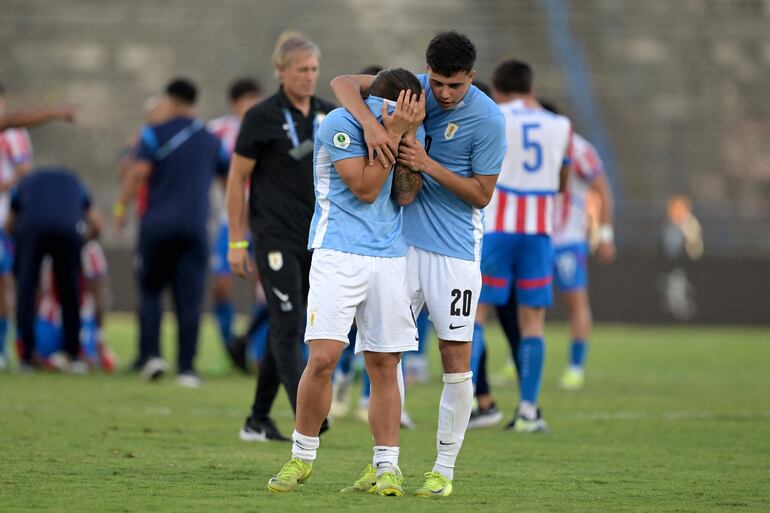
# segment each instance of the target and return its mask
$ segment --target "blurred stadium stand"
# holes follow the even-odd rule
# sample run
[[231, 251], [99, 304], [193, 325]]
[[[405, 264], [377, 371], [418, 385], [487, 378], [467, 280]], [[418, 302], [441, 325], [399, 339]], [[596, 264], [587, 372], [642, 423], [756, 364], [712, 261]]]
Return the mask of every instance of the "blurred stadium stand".
[[[691, 269], [711, 269], [728, 287], [732, 270], [742, 275], [748, 268], [770, 275], [762, 264], [770, 254], [770, 101], [770, 0], [579, 0], [423, 0], [362, 1], [344, 0], [266, 2], [248, 0], [96, 1], [4, 0], [0, 20], [0, 76], [14, 107], [31, 106], [39, 100], [71, 103], [82, 107], [77, 127], [54, 125], [33, 129], [37, 164], [67, 164], [80, 171], [94, 191], [97, 204], [107, 213], [117, 191], [116, 164], [122, 147], [142, 122], [141, 104], [174, 75], [188, 75], [202, 86], [201, 112], [207, 119], [226, 111], [225, 88], [233, 77], [247, 74], [260, 77], [269, 93], [276, 85], [269, 60], [273, 43], [280, 30], [291, 26], [306, 33], [318, 43], [323, 53], [319, 95], [331, 98], [327, 81], [338, 74], [351, 72], [371, 63], [422, 70], [425, 45], [436, 31], [453, 27], [468, 34], [478, 46], [478, 77], [487, 80], [495, 64], [504, 57], [517, 57], [534, 64], [538, 93], [556, 102], [589, 139], [605, 138], [604, 156], [610, 161], [620, 205], [617, 223], [621, 260], [610, 270], [594, 270], [597, 319], [635, 320], [602, 302], [604, 281], [617, 274], [643, 273], [667, 266], [659, 250], [667, 198], [679, 192], [690, 197], [702, 226], [707, 256]], [[108, 233], [105, 242], [113, 258], [113, 288], [131, 288], [125, 256], [133, 237], [117, 241]], [[739, 309], [756, 322], [770, 320], [767, 309], [770, 288], [766, 283], [742, 302], [763, 301], [763, 309]], [[742, 323], [740, 315], [720, 319]]]

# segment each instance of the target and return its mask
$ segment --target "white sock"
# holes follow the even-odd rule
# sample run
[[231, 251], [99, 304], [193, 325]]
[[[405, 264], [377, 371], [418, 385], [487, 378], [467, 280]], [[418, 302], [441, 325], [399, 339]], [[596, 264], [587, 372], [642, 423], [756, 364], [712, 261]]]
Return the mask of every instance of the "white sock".
[[443, 375], [444, 385], [440, 401], [437, 437], [437, 458], [433, 470], [442, 473], [447, 479], [452, 480], [455, 463], [464, 439], [472, 407], [473, 395], [472, 372], [452, 373]]
[[377, 477], [379, 477], [382, 473], [398, 469], [399, 447], [381, 446], [374, 446], [373, 466], [375, 467]]
[[320, 439], [317, 435], [315, 437], [303, 435], [294, 429], [292, 436], [293, 443], [292, 450], [292, 456], [301, 460], [312, 463], [316, 458], [316, 454], [320, 443]]
[[519, 406], [519, 414], [523, 417], [528, 420], [535, 420], [537, 417], [537, 407], [535, 404], [528, 401], [522, 401]]

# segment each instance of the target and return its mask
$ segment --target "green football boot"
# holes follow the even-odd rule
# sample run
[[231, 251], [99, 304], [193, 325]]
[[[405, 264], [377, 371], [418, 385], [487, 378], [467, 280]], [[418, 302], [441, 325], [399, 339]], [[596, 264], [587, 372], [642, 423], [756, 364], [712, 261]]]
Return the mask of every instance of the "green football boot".
[[426, 482], [414, 493], [417, 497], [445, 497], [451, 495], [453, 487], [452, 486], [452, 481], [447, 478], [440, 473], [435, 471], [425, 473]]
[[270, 492], [279, 493], [290, 492], [298, 489], [303, 483], [309, 479], [312, 473], [312, 464], [297, 458], [294, 458], [285, 464], [279, 473], [273, 476], [268, 483], [268, 488]]
[[353, 483], [353, 485], [342, 489], [340, 493], [366, 493], [377, 483], [376, 470], [370, 463], [361, 474], [360, 478]]

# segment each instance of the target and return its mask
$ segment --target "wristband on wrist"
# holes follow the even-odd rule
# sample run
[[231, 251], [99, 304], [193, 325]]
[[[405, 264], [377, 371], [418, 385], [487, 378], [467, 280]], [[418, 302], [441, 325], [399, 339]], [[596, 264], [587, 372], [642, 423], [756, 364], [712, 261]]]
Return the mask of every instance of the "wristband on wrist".
[[600, 243], [614, 243], [614, 231], [613, 226], [608, 224], [604, 224], [599, 227], [598, 232], [598, 238]]
[[230, 241], [228, 244], [228, 248], [231, 249], [248, 249], [250, 243], [246, 240], [240, 240], [238, 241]]
[[124, 216], [126, 211], [126, 207], [124, 203], [116, 202], [113, 206], [112, 211], [114, 216], [117, 217], [122, 217]]

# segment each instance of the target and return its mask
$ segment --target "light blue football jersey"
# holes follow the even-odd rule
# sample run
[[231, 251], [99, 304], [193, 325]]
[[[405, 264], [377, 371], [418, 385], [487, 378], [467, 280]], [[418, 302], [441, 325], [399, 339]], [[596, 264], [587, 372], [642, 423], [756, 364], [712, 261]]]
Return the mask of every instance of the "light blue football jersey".
[[[506, 149], [505, 121], [497, 105], [475, 86], [471, 86], [463, 100], [454, 109], [442, 110], [431, 92], [426, 73], [417, 76], [426, 92], [426, 118], [423, 124], [429, 156], [451, 171], [467, 178], [473, 174], [488, 175], [499, 174]], [[483, 209], [478, 209], [454, 195], [429, 176], [423, 172], [424, 186], [413, 203], [404, 208], [404, 237], [408, 245], [440, 254], [461, 259], [479, 261], [481, 254], [481, 243], [483, 235], [484, 217]]]
[[[360, 255], [383, 257], [401, 257], [406, 255], [406, 246], [402, 233], [402, 218], [401, 207], [391, 198], [392, 170], [374, 203], [368, 204], [358, 199], [335, 170], [335, 162], [355, 157], [369, 157], [362, 127], [346, 109], [339, 108], [330, 112], [321, 123], [316, 136], [314, 148], [314, 179], [316, 203], [309, 234], [308, 249], [325, 248]], [[366, 102], [373, 114], [381, 121], [382, 98], [370, 96]], [[381, 168], [367, 168], [363, 172], [382, 173]]]

